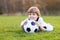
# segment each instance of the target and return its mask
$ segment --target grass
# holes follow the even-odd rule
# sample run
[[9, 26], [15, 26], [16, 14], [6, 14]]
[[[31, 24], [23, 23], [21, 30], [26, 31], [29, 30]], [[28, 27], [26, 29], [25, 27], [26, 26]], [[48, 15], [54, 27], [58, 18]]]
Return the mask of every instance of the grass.
[[24, 16], [0, 16], [0, 40], [60, 40], [60, 16], [43, 16], [43, 20], [44, 18], [45, 22], [50, 23], [54, 26], [54, 30], [50, 32], [39, 32], [31, 34], [30, 34], [23, 32], [21, 28], [20, 27], [20, 22], [26, 18], [28, 17]]

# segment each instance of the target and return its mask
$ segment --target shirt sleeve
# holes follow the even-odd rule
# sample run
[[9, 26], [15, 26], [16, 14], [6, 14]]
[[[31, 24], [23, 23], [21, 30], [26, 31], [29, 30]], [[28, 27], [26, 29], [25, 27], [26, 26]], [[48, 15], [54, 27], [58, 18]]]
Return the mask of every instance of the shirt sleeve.
[[47, 22], [46, 24], [42, 17], [40, 17], [38, 21], [42, 26], [46, 26]]

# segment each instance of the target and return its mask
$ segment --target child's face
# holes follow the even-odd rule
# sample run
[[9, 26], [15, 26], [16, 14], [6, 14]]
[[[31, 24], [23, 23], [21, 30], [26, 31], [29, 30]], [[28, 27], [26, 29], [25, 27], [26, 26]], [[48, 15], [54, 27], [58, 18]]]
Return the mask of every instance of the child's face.
[[28, 17], [33, 20], [36, 20], [38, 16], [37, 15], [36, 13], [28, 13]]

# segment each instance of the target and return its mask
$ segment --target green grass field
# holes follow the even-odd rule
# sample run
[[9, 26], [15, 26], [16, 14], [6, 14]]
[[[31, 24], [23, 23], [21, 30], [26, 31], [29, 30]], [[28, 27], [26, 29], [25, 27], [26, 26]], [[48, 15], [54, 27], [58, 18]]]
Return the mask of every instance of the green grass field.
[[0, 16], [0, 40], [60, 40], [60, 16], [43, 16], [43, 20], [44, 18], [45, 22], [50, 23], [54, 26], [54, 30], [50, 32], [39, 32], [31, 34], [30, 34], [23, 32], [21, 28], [20, 27], [20, 22], [26, 18], [28, 17], [24, 16]]

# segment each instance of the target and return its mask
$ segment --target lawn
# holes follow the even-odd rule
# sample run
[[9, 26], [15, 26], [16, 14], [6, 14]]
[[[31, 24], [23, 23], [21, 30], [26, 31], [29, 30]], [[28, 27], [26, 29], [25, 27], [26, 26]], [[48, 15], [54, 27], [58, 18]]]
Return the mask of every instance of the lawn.
[[45, 22], [50, 23], [54, 26], [54, 30], [50, 32], [39, 32], [31, 34], [30, 34], [23, 32], [20, 26], [20, 22], [26, 18], [28, 17], [25, 16], [0, 16], [0, 40], [60, 40], [60, 16], [43, 16], [43, 20], [44, 18]]

